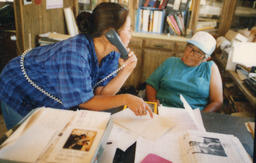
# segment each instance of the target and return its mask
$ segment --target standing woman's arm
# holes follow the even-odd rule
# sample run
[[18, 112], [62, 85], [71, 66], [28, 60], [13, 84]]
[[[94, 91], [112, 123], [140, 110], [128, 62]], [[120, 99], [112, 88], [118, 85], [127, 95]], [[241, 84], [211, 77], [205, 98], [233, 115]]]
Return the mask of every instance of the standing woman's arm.
[[121, 64], [128, 64], [120, 71], [119, 72], [116, 77], [115, 77], [105, 86], [97, 87], [95, 91], [95, 95], [115, 95], [117, 93], [128, 78], [136, 66], [137, 62], [137, 58], [133, 52], [130, 52], [129, 54], [129, 58]]
[[89, 100], [79, 105], [80, 108], [88, 109], [90, 110], [94, 110], [98, 111], [107, 110], [111, 108], [118, 107], [123, 105], [127, 105], [129, 109], [131, 109], [137, 116], [140, 115], [146, 115], [147, 113], [147, 111], [152, 118], [153, 118], [153, 114], [151, 110], [147, 104], [145, 103], [143, 99], [133, 95], [127, 94], [122, 94], [118, 95], [113, 95], [115, 96], [110, 95], [98, 96], [94, 96]]

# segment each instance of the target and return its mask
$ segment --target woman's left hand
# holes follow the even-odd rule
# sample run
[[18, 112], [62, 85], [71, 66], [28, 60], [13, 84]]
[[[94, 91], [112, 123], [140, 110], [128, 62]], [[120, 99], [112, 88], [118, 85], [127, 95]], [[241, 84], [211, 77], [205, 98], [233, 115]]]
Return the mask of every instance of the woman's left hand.
[[137, 62], [137, 58], [133, 51], [130, 51], [130, 49], [126, 49], [130, 52], [128, 54], [128, 58], [129, 59], [125, 60], [121, 58], [119, 59], [119, 63], [120, 65], [124, 65], [124, 64], [126, 65], [122, 71], [126, 71], [131, 73], [134, 69], [136, 66]]

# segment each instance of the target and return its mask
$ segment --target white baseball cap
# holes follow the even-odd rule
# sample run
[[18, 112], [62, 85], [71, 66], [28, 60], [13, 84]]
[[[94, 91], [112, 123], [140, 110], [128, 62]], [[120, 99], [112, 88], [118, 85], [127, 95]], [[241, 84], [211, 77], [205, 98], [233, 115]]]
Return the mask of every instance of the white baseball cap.
[[189, 43], [197, 47], [206, 54], [207, 58], [208, 57], [212, 54], [215, 49], [216, 45], [216, 41], [214, 37], [210, 34], [208, 32], [200, 31], [196, 33], [195, 33], [190, 40], [186, 41]]

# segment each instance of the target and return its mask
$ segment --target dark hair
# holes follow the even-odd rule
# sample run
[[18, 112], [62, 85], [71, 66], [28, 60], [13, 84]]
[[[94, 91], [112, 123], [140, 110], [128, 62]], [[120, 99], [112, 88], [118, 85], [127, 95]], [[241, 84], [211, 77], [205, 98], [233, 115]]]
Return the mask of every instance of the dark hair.
[[92, 13], [87, 12], [83, 12], [79, 14], [76, 20], [77, 22], [78, 27], [81, 33], [89, 34], [92, 37], [97, 37], [101, 36], [106, 29], [113, 28], [117, 31], [125, 22], [128, 15], [128, 10], [119, 4], [117, 3], [112, 3], [104, 2], [96, 6]]

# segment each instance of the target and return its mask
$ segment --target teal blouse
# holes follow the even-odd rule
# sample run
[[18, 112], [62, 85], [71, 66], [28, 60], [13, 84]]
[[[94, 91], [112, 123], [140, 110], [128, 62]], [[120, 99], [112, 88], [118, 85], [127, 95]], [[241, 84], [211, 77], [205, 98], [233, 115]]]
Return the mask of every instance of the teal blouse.
[[157, 92], [157, 99], [160, 100], [160, 103], [166, 106], [183, 108], [183, 104], [180, 100], [180, 94], [182, 94], [186, 100], [190, 105], [194, 109], [198, 108], [202, 111], [207, 104], [209, 99], [209, 95], [211, 74], [211, 67], [214, 61], [202, 62], [199, 66], [191, 67], [185, 65], [181, 59], [176, 57], [169, 58], [156, 69], [146, 81], [146, 83], [152, 86]]

